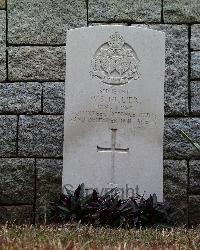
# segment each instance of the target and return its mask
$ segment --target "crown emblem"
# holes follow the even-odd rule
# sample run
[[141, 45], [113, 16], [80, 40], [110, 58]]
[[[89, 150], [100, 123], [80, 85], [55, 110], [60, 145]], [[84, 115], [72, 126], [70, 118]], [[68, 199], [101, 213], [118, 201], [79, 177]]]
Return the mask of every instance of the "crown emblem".
[[138, 68], [139, 64], [139, 60], [133, 48], [128, 44], [124, 40], [123, 36], [116, 32], [110, 36], [109, 40], [98, 48], [91, 62], [92, 69], [91, 72], [92, 77], [96, 77], [100, 79], [104, 83], [110, 85], [123, 85], [127, 83], [132, 79], [137, 80], [139, 77]]

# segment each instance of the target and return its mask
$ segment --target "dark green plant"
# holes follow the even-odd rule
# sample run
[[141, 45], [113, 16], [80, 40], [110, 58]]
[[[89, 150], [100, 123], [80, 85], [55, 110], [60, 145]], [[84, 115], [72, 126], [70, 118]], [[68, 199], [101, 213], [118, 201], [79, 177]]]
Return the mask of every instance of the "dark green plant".
[[200, 151], [200, 145], [196, 142], [193, 141], [184, 131], [180, 130], [181, 136], [186, 140], [192, 145], [199, 151]]
[[64, 222], [77, 222], [95, 225], [96, 226], [105, 226], [105, 225], [113, 227], [129, 227], [164, 226], [168, 225], [170, 221], [168, 214], [170, 208], [168, 204], [158, 202], [155, 194], [146, 199], [139, 195], [135, 197], [131, 197], [125, 200], [120, 199], [117, 193], [114, 189], [102, 196], [100, 196], [94, 189], [91, 195], [84, 196], [84, 185], [82, 184], [73, 192], [67, 189], [66, 190], [66, 194], [62, 193], [60, 199], [58, 207], [61, 211], [60, 219]]

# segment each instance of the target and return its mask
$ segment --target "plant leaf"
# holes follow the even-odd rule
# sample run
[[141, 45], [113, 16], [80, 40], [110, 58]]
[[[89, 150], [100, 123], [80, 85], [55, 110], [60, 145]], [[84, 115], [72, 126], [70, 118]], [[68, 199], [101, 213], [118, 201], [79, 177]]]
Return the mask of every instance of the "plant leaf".
[[184, 131], [180, 130], [181, 136], [185, 139], [191, 144], [199, 151], [200, 151], [200, 145], [198, 143], [194, 142], [193, 141]]
[[59, 209], [66, 213], [70, 213], [69, 214], [71, 213], [70, 210], [65, 207], [62, 206], [58, 206]]
[[66, 192], [66, 195], [73, 195], [73, 191], [71, 191], [68, 187], [67, 189], [67, 185], [63, 185], [65, 186], [63, 187], [65, 192]]

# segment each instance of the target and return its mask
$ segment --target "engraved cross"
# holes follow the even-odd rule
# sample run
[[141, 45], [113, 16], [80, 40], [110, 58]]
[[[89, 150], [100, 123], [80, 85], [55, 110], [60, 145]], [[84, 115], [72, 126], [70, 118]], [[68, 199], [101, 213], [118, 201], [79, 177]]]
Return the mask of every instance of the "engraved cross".
[[97, 151], [99, 152], [103, 152], [101, 153], [106, 152], [104, 153], [108, 152], [111, 153], [111, 183], [114, 183], [115, 166], [115, 153], [127, 153], [129, 152], [129, 148], [117, 148], [116, 145], [116, 139], [117, 129], [111, 129], [112, 132], [111, 137], [111, 147], [109, 148], [103, 147], [99, 147], [97, 144]]

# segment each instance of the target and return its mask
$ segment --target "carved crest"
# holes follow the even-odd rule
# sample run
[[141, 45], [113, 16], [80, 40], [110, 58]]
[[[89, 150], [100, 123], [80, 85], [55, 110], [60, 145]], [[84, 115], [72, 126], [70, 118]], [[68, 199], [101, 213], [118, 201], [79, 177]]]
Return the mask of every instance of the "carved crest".
[[91, 61], [92, 67], [91, 73], [92, 77], [98, 77], [103, 83], [111, 85], [123, 85], [127, 83], [132, 79], [137, 80], [139, 77], [138, 68], [139, 64], [139, 60], [133, 48], [129, 44], [125, 43], [123, 36], [116, 32], [110, 36], [109, 41], [100, 46], [97, 50], [94, 56]]

